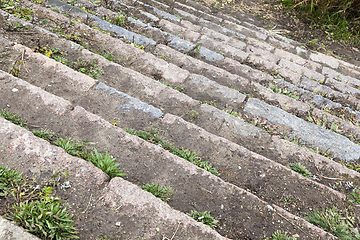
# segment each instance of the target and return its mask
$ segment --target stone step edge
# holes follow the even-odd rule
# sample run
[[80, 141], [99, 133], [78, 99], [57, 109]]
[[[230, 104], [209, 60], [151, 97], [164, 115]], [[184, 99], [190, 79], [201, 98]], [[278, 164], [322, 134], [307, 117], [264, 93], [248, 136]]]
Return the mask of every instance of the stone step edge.
[[[172, 99], [176, 99], [180, 104], [185, 104], [189, 107], [190, 106], [195, 106], [199, 104], [197, 100], [195, 100], [180, 92], [157, 81], [131, 69], [121, 66], [121, 65], [106, 59], [102, 56], [93, 53], [81, 46], [68, 40], [63, 39], [61, 40], [71, 42], [72, 48], [76, 50], [80, 51], [83, 56], [90, 56], [98, 60], [98, 65], [108, 66], [110, 65], [121, 68], [122, 72], [133, 77], [131, 78], [137, 80], [137, 84], [141, 83], [148, 88], [143, 93], [153, 96], [166, 92], [168, 96], [172, 96]], [[102, 88], [103, 83], [99, 83], [99, 81], [91, 78], [84, 74], [77, 72], [70, 68], [66, 66], [62, 66], [62, 64], [41, 54], [33, 52], [32, 49], [29, 48], [20, 44], [16, 44], [12, 47], [18, 51], [25, 51], [32, 58], [37, 59], [48, 63], [44, 66], [57, 66], [62, 71], [69, 75], [74, 82], [79, 82], [79, 91], [88, 91], [96, 85], [96, 88]], [[14, 17], [8, 13], [0, 10], [0, 14], [9, 18], [13, 21], [19, 22], [27, 26], [33, 27], [42, 32], [47, 33], [46, 30], [23, 21]], [[4, 39], [8, 44], [12, 44], [9, 40]], [[142, 108], [145, 110], [152, 107], [150, 104], [149, 107]], [[159, 115], [153, 111], [155, 117]], [[159, 112], [160, 110], [156, 110]]]
[[[297, 178], [303, 182], [310, 182], [316, 185], [321, 189], [325, 189], [333, 194], [341, 200], [345, 200], [346, 198], [345, 194], [339, 192], [327, 186], [320, 183], [307, 178], [302, 175], [275, 161], [265, 157], [261, 155], [251, 151], [227, 139], [208, 132], [200, 127], [192, 123], [187, 122], [181, 118], [171, 114], [166, 114], [161, 121], [161, 124], [173, 125], [180, 124], [185, 126], [189, 131], [192, 130], [197, 133], [199, 139], [210, 139], [214, 142], [221, 142], [224, 144], [228, 145], [228, 149], [232, 151], [246, 152], [246, 155], [252, 156], [254, 159], [260, 158], [264, 161], [269, 163], [269, 165], [276, 167], [282, 171], [287, 172], [285, 171], [291, 172], [292, 176]], [[351, 170], [346, 173], [351, 171], [354, 176], [360, 177], [360, 173], [356, 173], [358, 172]], [[279, 146], [275, 142], [274, 146], [279, 149]], [[339, 164], [335, 166], [341, 165]]]
[[[223, 182], [223, 184], [227, 185], [235, 190], [247, 195], [248, 196], [257, 200], [265, 205], [269, 205], [267, 203], [259, 199], [254, 195], [229, 183], [227, 183], [204, 170], [200, 169], [192, 164], [187, 162], [188, 161], [180, 159], [178, 160], [185, 161], [186, 165], [189, 167], [200, 170], [202, 173], [203, 171], [202, 175], [207, 175], [211, 177], [211, 178], [218, 179], [218, 181]], [[99, 120], [99, 123], [104, 124], [111, 128], [117, 129], [120, 133], [125, 135], [129, 135], [130, 138], [134, 138], [138, 139], [135, 141], [143, 141], [145, 145], [146, 144], [150, 144], [148, 142], [131, 135], [128, 134], [122, 130], [105, 121], [101, 120], [101, 118], [93, 114], [87, 112], [83, 109], [80, 107], [75, 107], [73, 111], [76, 112], [80, 110], [89, 116], [87, 117], [93, 121]], [[50, 101], [50, 106], [52, 102], [56, 102], [62, 109], [63, 104], [59, 101], [60, 99], [61, 98], [55, 96], [56, 100], [51, 100], [51, 94], [47, 93], [42, 90], [27, 83], [19, 79], [18, 78], [17, 82], [32, 89], [32, 94], [37, 94], [35, 93], [41, 92], [43, 92], [39, 94], [42, 96], [43, 101]], [[309, 227], [313, 227], [313, 225], [308, 223], [305, 223], [307, 224], [302, 223], [303, 227], [305, 224], [307, 228]], [[63, 113], [70, 107], [66, 106], [66, 108], [62, 111], [57, 111], [58, 114], [60, 112]], [[293, 216], [288, 214], [287, 213], [284, 209], [284, 213], [288, 216]], [[3, 73], [4, 74], [9, 76], [10, 77], [16, 79], [16, 78], [8, 75], [9, 74]], [[165, 155], [173, 155], [169, 153]], [[173, 156], [177, 159], [179, 157]], [[321, 230], [323, 233], [328, 234], [326, 233]]]
[[25, 229], [14, 224], [14, 222], [7, 220], [1, 216], [0, 217], [0, 239], [8, 239], [27, 240], [40, 240], [40, 238], [36, 237], [33, 235], [27, 232]]
[[283, 126], [291, 129], [291, 134], [287, 137], [299, 139], [310, 145], [320, 149], [321, 151], [330, 153], [331, 156], [347, 162], [350, 161], [357, 161], [360, 157], [360, 146], [351, 141], [347, 138], [341, 135], [299, 118], [282, 110], [268, 104], [264, 103], [257, 99], [251, 97], [247, 102], [244, 108], [244, 111], [255, 116], [261, 117], [268, 120], [271, 123]]
[[[330, 114], [322, 110], [315, 108], [311, 109], [309, 105], [300, 101], [298, 101], [288, 96], [276, 93], [269, 89], [264, 87], [261, 85], [255, 82], [253, 87], [257, 88], [258, 93], [268, 101], [276, 101], [280, 104], [280, 108], [288, 112], [295, 111], [307, 115], [308, 112], [311, 112], [314, 117], [317, 115], [321, 116], [325, 115], [332, 119], [332, 122], [339, 123], [345, 122], [341, 125], [344, 127], [344, 130], [350, 130], [355, 131], [356, 134], [360, 134], [360, 129], [357, 127], [349, 123], [344, 121], [340, 118], [334, 115], [330, 115]], [[180, 57], [176, 59], [180, 59], [184, 58], [189, 59], [191, 58], [180, 53], [173, 51], [168, 47], [163, 45], [159, 45], [155, 48], [162, 52], [160, 55], [165, 52], [176, 54]], [[212, 66], [195, 59], [191, 59], [193, 63], [192, 65], [196, 67], [201, 65]], [[219, 71], [224, 72], [229, 76], [228, 81], [230, 81], [231, 74], [222, 70], [217, 69]], [[239, 77], [237, 78], [233, 77], [235, 82], [237, 79], [241, 80], [242, 78]], [[154, 54], [159, 56], [159, 52]], [[187, 62], [185, 60], [181, 62]], [[199, 64], [196, 63], [199, 62]]]
[[[12, 136], [11, 141], [6, 144], [9, 148], [6, 152], [12, 151], [14, 155], [14, 150], [21, 146], [26, 148], [23, 151], [27, 154], [36, 154], [37, 158], [42, 158], [51, 159], [50, 154], [52, 155], [53, 162], [66, 158], [66, 165], [56, 169], [49, 165], [48, 169], [53, 170], [65, 170], [69, 172], [69, 179], [75, 175], [75, 178], [84, 178], [90, 172], [96, 172], [98, 178], [96, 182], [97, 185], [101, 185], [109, 181], [109, 177], [99, 169], [84, 160], [73, 157], [69, 155], [62, 149], [53, 145], [42, 139], [35, 137], [31, 132], [4, 119], [0, 117], [1, 133], [12, 131]], [[167, 204], [162, 201], [151, 194], [141, 189], [137, 186], [123, 179], [117, 177], [112, 179], [111, 179], [107, 186], [110, 190], [106, 193], [103, 201], [113, 204], [118, 203], [112, 200], [113, 195], [119, 195], [119, 192], [128, 192], [128, 194], [122, 196], [121, 200], [126, 203], [135, 205], [137, 209], [141, 206], [149, 204], [153, 208], [157, 210], [158, 216], [154, 215], [148, 216], [148, 219], [158, 218], [163, 219], [168, 223], [166, 224], [172, 223], [176, 228], [177, 220], [179, 220], [185, 224], [185, 226], [190, 228], [194, 227], [200, 230], [201, 232], [210, 234], [219, 239], [226, 239], [209, 227], [196, 221], [185, 214], [173, 209]], [[84, 168], [80, 171], [79, 168], [70, 167], [75, 163], [81, 164]], [[40, 169], [40, 166], [36, 166], [32, 171], [42, 171], [45, 169]], [[158, 221], [155, 225], [153, 223], [153, 228], [159, 227]], [[73, 184], [72, 188], [77, 187], [81, 188], [81, 185], [77, 186]], [[128, 195], [129, 193], [135, 197], [133, 197]], [[137, 214], [136, 210], [133, 214]], [[56, 152], [54, 157], [54, 151]]]
[[[355, 93], [359, 92], [360, 92], [360, 91], [357, 90], [357, 89], [350, 87], [347, 88], [352, 90], [350, 91], [357, 92]], [[343, 91], [346, 91], [346, 89], [342, 89], [344, 88], [339, 85], [339, 88], [336, 89]], [[293, 56], [299, 58], [301, 58], [295, 55]], [[159, 22], [163, 21], [165, 20], [162, 20]], [[302, 61], [304, 61], [303, 58]], [[301, 67], [300, 64], [299, 67]], [[318, 74], [320, 74], [319, 72]], [[329, 80], [331, 80], [330, 78]]]
[[[309, 56], [310, 59], [316, 62], [324, 64], [332, 68], [336, 69], [340, 67], [342, 67], [349, 70], [352, 69], [360, 76], [360, 67], [354, 65], [344, 61], [336, 58], [332, 56], [326, 55], [325, 54], [310, 50], [311, 52]], [[257, 30], [268, 32], [270, 32], [269, 31], [260, 27], [256, 26], [253, 24], [247, 23], [246, 25], [250, 27], [254, 27]], [[188, 0], [184, 2], [192, 2], [197, 5], [199, 5], [200, 4]], [[280, 35], [279, 35], [281, 39], [286, 38], [287, 40], [287, 38]], [[188, 8], [189, 8], [186, 4], [181, 4], [184, 6]], [[194, 8], [193, 8], [193, 10], [198, 10]], [[270, 33], [271, 36], [274, 33]], [[297, 53], [301, 53], [303, 51], [301, 51]], [[292, 41], [294, 40], [289, 39]]]

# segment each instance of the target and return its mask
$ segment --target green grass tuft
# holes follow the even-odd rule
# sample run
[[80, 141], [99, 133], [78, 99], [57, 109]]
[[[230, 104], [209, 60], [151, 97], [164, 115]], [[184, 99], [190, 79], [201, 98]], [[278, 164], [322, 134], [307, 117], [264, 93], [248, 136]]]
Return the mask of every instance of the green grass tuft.
[[54, 145], [62, 148], [69, 154], [75, 157], [84, 158], [86, 158], [86, 155], [83, 148], [85, 146], [85, 142], [76, 141], [70, 138], [68, 139], [58, 138], [54, 143]]
[[153, 128], [148, 131], [138, 131], [131, 129], [124, 130], [128, 133], [139, 137], [154, 144], [159, 145], [166, 150], [167, 150], [173, 154], [178, 156], [194, 164], [199, 167], [204, 169], [215, 175], [219, 175], [218, 171], [213, 167], [212, 166], [210, 162], [206, 161], [202, 161], [198, 154], [189, 150], [190, 149], [180, 149], [175, 147], [170, 143], [164, 140], [163, 139], [162, 137], [157, 134], [158, 130], [154, 128]]
[[[304, 218], [305, 220], [326, 230], [326, 231], [343, 240], [351, 240], [360, 239], [360, 234], [353, 227], [352, 223], [353, 219], [349, 217], [345, 217], [341, 215], [341, 214], [335, 206], [331, 208], [324, 209], [320, 212], [315, 210], [308, 213], [308, 216]], [[354, 237], [353, 234], [356, 236], [358, 237]]]
[[122, 171], [118, 168], [121, 164], [115, 162], [116, 159], [111, 157], [107, 152], [104, 154], [99, 153], [95, 148], [94, 151], [90, 153], [87, 159], [84, 159], [90, 162], [107, 174], [108, 174], [110, 178], [118, 177], [122, 177], [126, 176], [126, 174], [121, 172]]
[[198, 212], [193, 210], [189, 213], [187, 213], [187, 215], [192, 217], [197, 221], [207, 225], [213, 228], [217, 227], [217, 225], [219, 221], [215, 219], [211, 216], [209, 211], [202, 212]]
[[173, 191], [171, 187], [164, 187], [154, 184], [146, 184], [146, 185], [141, 187], [141, 189], [142, 189], [153, 194], [156, 197], [161, 199], [162, 201], [167, 202], [169, 201], [171, 195], [173, 195]]
[[72, 215], [68, 211], [70, 206], [63, 205], [58, 197], [46, 200], [44, 199], [30, 202], [26, 201], [15, 205], [12, 208], [13, 212], [10, 214], [9, 218], [27, 229], [27, 231], [43, 239], [79, 239], [77, 238], [74, 223], [72, 220]]
[[28, 130], [27, 124], [21, 117], [21, 116], [15, 113], [12, 113], [8, 112], [4, 109], [3, 109], [1, 110], [0, 111], [0, 117], [2, 117], [7, 120]]
[[312, 176], [312, 173], [309, 171], [308, 171], [306, 167], [300, 163], [296, 162], [292, 163], [289, 163], [287, 166], [287, 167], [296, 172], [297, 172], [307, 178]]
[[287, 235], [287, 232], [284, 232], [284, 233], [280, 230], [273, 232], [272, 235], [272, 240], [296, 240], [296, 238], [295, 237], [291, 237]]
[[[289, 0], [280, 0], [281, 3], [287, 8], [294, 10], [292, 14], [296, 14], [300, 18], [310, 22], [310, 27], [315, 26], [321, 29], [327, 37], [337, 40], [342, 40], [353, 43], [359, 46], [360, 42], [358, 40], [360, 36], [360, 26], [359, 22], [360, 16], [360, 2], [357, 0]], [[316, 43], [317, 39], [313, 39], [312, 42]]]
[[360, 189], [352, 189], [354, 190], [350, 193], [352, 194], [347, 195], [347, 198], [351, 200], [353, 202], [357, 204], [360, 204]]
[[26, 183], [23, 179], [22, 174], [15, 170], [10, 170], [9, 168], [2, 166], [0, 166], [0, 197], [6, 197], [14, 192], [14, 188], [18, 186], [22, 186]]
[[40, 130], [33, 130], [33, 134], [38, 137], [48, 141], [50, 141], [50, 139], [54, 136], [54, 132], [50, 131], [52, 130], [46, 129], [41, 128]]
[[[5, 204], [9, 204], [9, 209], [6, 217], [25, 228], [29, 232], [43, 239], [72, 239], [77, 238], [72, 215], [68, 212], [69, 206], [62, 204], [60, 199], [55, 197], [50, 197], [53, 192], [53, 187], [57, 185], [60, 180], [58, 172], [54, 172], [54, 174], [49, 180], [39, 183], [34, 182], [28, 183], [21, 173], [15, 170], [11, 170], [4, 166], [0, 166], [0, 197], [6, 197], [0, 200], [5, 202]], [[61, 174], [67, 177], [68, 173], [65, 172]]]

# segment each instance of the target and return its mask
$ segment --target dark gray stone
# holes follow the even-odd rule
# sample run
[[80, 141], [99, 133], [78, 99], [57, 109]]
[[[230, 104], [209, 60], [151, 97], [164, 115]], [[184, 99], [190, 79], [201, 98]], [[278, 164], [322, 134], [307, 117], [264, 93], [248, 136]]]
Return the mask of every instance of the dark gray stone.
[[314, 147], [324, 152], [329, 152], [331, 156], [338, 158], [345, 161], [354, 161], [360, 158], [360, 146], [352, 142], [345, 137], [303, 120], [274, 106], [265, 103], [257, 99], [250, 98], [244, 107], [244, 111], [249, 113], [255, 116], [259, 116], [266, 119], [271, 123], [283, 126], [291, 129], [292, 133], [288, 136], [291, 138], [295, 138], [299, 139], [305, 143]]
[[130, 111], [131, 109], [143, 111], [143, 112], [151, 114], [153, 118], [159, 118], [163, 116], [163, 114], [161, 110], [145, 103], [133, 97], [132, 97], [125, 93], [116, 90], [116, 89], [112, 88], [101, 82], [96, 86], [96, 88], [94, 89], [101, 91], [108, 92], [110, 96], [111, 95], [117, 95], [122, 98], [127, 100], [128, 102], [125, 104], [120, 105], [120, 109], [126, 110]]

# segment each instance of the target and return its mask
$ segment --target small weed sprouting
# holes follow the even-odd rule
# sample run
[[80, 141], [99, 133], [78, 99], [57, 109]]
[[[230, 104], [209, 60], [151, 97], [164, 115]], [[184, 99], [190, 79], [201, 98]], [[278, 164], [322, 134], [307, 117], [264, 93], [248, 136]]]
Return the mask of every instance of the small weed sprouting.
[[209, 101], [203, 101], [200, 103], [204, 104], [207, 104], [211, 106], [217, 107], [216, 100], [213, 100]]
[[1, 0], [0, 3], [0, 8], [14, 16], [14, 17], [19, 18], [23, 20], [28, 21], [32, 20], [31, 12], [31, 8], [27, 8], [19, 5], [17, 2], [17, 1], [12, 0], [8, 1], [4, 0]]
[[168, 83], [159, 81], [160, 83], [164, 84], [164, 85], [174, 89], [175, 90], [180, 91], [178, 92], [182, 92], [186, 89], [185, 88], [181, 86], [177, 86], [175, 87], [172, 85]]
[[16, 31], [18, 32], [24, 30], [29, 30], [29, 27], [28, 26], [24, 26], [22, 23], [18, 22], [6, 22], [6, 27], [7, 29], [5, 30], [10, 31]]
[[190, 110], [188, 113], [189, 118], [192, 120], [198, 119], [199, 117], [199, 113], [193, 110]]
[[307, 170], [307, 168], [303, 165], [301, 163], [295, 162], [293, 163], [289, 163], [287, 166], [287, 167], [296, 172], [297, 172], [307, 178], [312, 176], [311, 172]]
[[36, 136], [48, 141], [50, 141], [50, 139], [54, 136], [54, 132], [50, 131], [52, 130], [46, 129], [41, 128], [40, 130], [33, 130], [33, 134]]
[[[343, 217], [336, 207], [324, 209], [320, 212], [316, 210], [309, 212], [307, 217], [303, 218], [313, 224], [319, 226], [340, 239], [359, 239], [360, 235], [358, 231], [354, 229], [352, 223], [355, 219], [348, 217]], [[358, 237], [356, 238], [353, 237], [352, 233]]]
[[156, 197], [161, 199], [162, 201], [167, 202], [169, 201], [171, 195], [173, 195], [173, 189], [170, 187], [163, 187], [156, 184], [146, 184], [146, 185], [141, 187], [141, 189], [145, 190], [145, 191], [149, 192], [155, 196]]
[[95, 148], [93, 152], [89, 152], [85, 150], [85, 145], [92, 144], [94, 143], [76, 141], [70, 138], [66, 139], [59, 138], [54, 142], [54, 146], [55, 145], [62, 148], [69, 154], [73, 156], [81, 158], [91, 163], [95, 166], [100, 169], [104, 172], [109, 175], [110, 178], [119, 177], [123, 177], [127, 175], [119, 169], [120, 164], [115, 162], [116, 159], [111, 157], [107, 152], [104, 154], [99, 153]]
[[73, 67], [73, 63], [70, 60], [66, 59], [66, 55], [64, 52], [59, 49], [55, 48], [47, 49], [47, 47], [45, 47], [39, 46], [37, 49], [38, 52], [48, 57], [69, 67]]
[[182, 92], [186, 89], [185, 88], [181, 86], [177, 86], [172, 89], [179, 91], [177, 92]]
[[113, 57], [111, 53], [107, 53], [104, 51], [95, 51], [95, 53], [100, 55], [104, 57], [106, 59], [113, 62], [116, 62], [116, 58]]
[[[49, 180], [39, 183], [34, 182], [28, 183], [21, 173], [15, 170], [11, 170], [4, 166], [0, 166], [0, 197], [7, 197], [2, 200], [12, 203], [6, 217], [25, 228], [31, 233], [43, 239], [76, 239], [77, 237], [72, 216], [68, 211], [70, 207], [61, 203], [59, 198], [50, 196], [53, 191], [53, 187], [57, 185], [60, 179], [58, 172], [54, 172], [53, 176]], [[67, 178], [68, 173], [61, 173]]]
[[[270, 239], [275, 240], [296, 240], [296, 238], [291, 236], [286, 235], [289, 233], [285, 232], [280, 231], [282, 230], [278, 230], [272, 233], [272, 238]], [[267, 240], [269, 240], [269, 238], [264, 239]]]
[[137, 48], [142, 50], [145, 51], [145, 46], [143, 45], [138, 45], [134, 43], [132, 45]]
[[126, 176], [126, 174], [121, 172], [122, 171], [118, 168], [121, 164], [115, 162], [116, 159], [111, 157], [107, 152], [104, 154], [99, 153], [95, 148], [94, 151], [90, 153], [86, 159], [84, 159], [90, 162], [95, 166], [100, 169], [104, 172], [109, 175], [110, 178], [118, 177], [122, 177]]
[[280, 88], [275, 84], [270, 84], [269, 86], [272, 91], [276, 93], [282, 94], [290, 97], [296, 100], [300, 99], [299, 98], [299, 94], [295, 91], [292, 91], [288, 90], [285, 88]]
[[165, 55], [163, 55], [158, 58], [165, 60], [163, 61], [167, 61], [167, 60], [169, 57]]
[[49, 20], [43, 19], [43, 21], [42, 19], [40, 23], [43, 25], [47, 25], [51, 23]]
[[86, 143], [84, 142], [76, 141], [70, 138], [69, 139], [57, 138], [55, 142], [53, 143], [54, 145], [62, 148], [69, 154], [75, 157], [84, 158], [86, 158], [86, 154], [83, 149]]
[[9, 168], [2, 166], [0, 166], [0, 197], [6, 197], [14, 192], [14, 188], [19, 186], [23, 186], [25, 182], [22, 176], [22, 174], [15, 170], [10, 170]]
[[0, 110], [0, 117], [2, 117], [7, 120], [10, 121], [15, 124], [28, 130], [27, 123], [21, 117], [21, 116], [15, 113], [8, 112], [4, 109]]
[[235, 117], [240, 117], [240, 114], [237, 112], [235, 112], [231, 110], [224, 110], [225, 112], [234, 116]]
[[67, 3], [73, 6], [75, 6], [77, 0], [68, 0]]
[[281, 198], [281, 200], [284, 204], [285, 205], [286, 205], [290, 204], [294, 202], [294, 199], [291, 194], [286, 192], [286, 193], [283, 194]]
[[202, 43], [199, 43], [195, 45], [191, 50], [187, 52], [187, 55], [194, 57], [196, 57], [199, 53], [202, 46]]
[[212, 166], [210, 162], [206, 161], [202, 161], [198, 154], [187, 149], [182, 149], [175, 148], [171, 149], [166, 149], [169, 150], [170, 150], [171, 153], [185, 159], [199, 167], [217, 176], [219, 175], [218, 171], [213, 167]]
[[23, 63], [22, 61], [16, 60], [12, 65], [12, 66], [9, 71], [9, 75], [10, 74], [16, 77], [19, 77], [21, 66]]
[[215, 219], [211, 216], [209, 211], [202, 212], [198, 212], [193, 210], [189, 213], [187, 213], [187, 215], [192, 217], [197, 221], [207, 225], [213, 228], [217, 227], [217, 225], [219, 221]]
[[347, 195], [347, 198], [353, 202], [354, 203], [360, 205], [360, 189], [356, 189], [356, 188], [350, 193], [352, 194]]
[[82, 73], [86, 74], [91, 77], [95, 79], [96, 79], [100, 77], [104, 74], [104, 72], [102, 68], [98, 66], [97, 62], [99, 62], [96, 59], [88, 60], [84, 58], [79, 58], [77, 62], [75, 64], [74, 68], [78, 71]]
[[175, 147], [170, 143], [164, 140], [163, 139], [162, 137], [158, 135], [158, 130], [154, 128], [153, 128], [148, 131], [138, 131], [131, 129], [124, 130], [128, 133], [139, 137], [147, 141], [160, 146], [171, 153], [180, 157], [194, 164], [199, 167], [204, 169], [217, 176], [219, 175], [218, 171], [207, 161], [202, 161], [198, 154], [187, 149], [179, 149]]
[[345, 163], [340, 163], [343, 165], [352, 170], [356, 171], [360, 173], [360, 164], [357, 164], [353, 162], [347, 162]]
[[27, 228], [29, 232], [33, 234], [38, 236], [43, 239], [79, 239], [77, 238], [74, 223], [72, 220], [72, 215], [67, 211], [71, 208], [67, 205], [61, 204], [60, 198], [51, 198], [47, 200], [43, 199], [30, 202], [27, 201], [14, 205], [12, 209], [13, 211], [10, 216], [10, 219], [14, 221], [18, 224]]
[[112, 20], [112, 23], [116, 25], [121, 27], [125, 26], [125, 24], [129, 21], [123, 16], [126, 14], [121, 14], [119, 15], [114, 17], [114, 20]]

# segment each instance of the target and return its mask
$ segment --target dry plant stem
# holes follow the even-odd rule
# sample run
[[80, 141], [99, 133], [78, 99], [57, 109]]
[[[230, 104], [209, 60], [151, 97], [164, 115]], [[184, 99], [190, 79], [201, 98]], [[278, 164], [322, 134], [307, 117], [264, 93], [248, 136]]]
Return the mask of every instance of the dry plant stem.
[[322, 176], [318, 174], [316, 174], [318, 177], [330, 180], [338, 180], [342, 181], [345, 179], [337, 178], [333, 178]]
[[180, 226], [181, 222], [179, 220], [178, 225], [173, 235], [170, 239], [163, 235], [163, 239], [161, 240], [173, 240]]
[[91, 193], [89, 200], [89, 202], [86, 208], [82, 213], [84, 214], [87, 210], [91, 202], [92, 198], [92, 194]]
[[329, 225], [331, 232], [335, 231], [333, 230], [330, 223], [326, 217], [323, 212], [319, 213], [322, 215]]
[[292, 221], [288, 219], [284, 216], [281, 214], [277, 212], [276, 212], [279, 216], [283, 218], [291, 224], [297, 228], [302, 232], [307, 235], [308, 235], [306, 232], [301, 229], [301, 227], [300, 227], [292, 222]]

